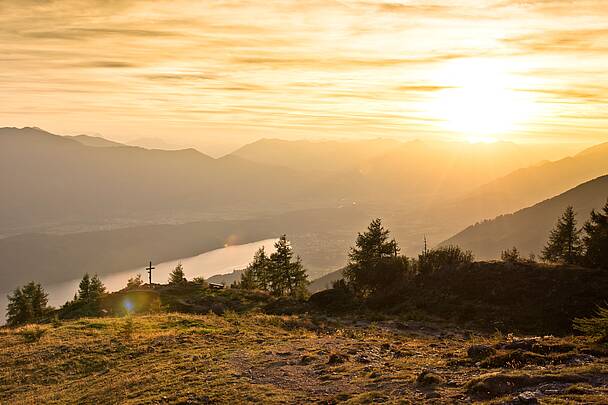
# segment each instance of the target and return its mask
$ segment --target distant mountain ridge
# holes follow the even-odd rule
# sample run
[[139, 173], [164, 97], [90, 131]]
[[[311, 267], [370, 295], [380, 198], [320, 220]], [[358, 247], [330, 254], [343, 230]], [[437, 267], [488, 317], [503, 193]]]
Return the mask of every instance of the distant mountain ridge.
[[86, 146], [99, 147], [119, 147], [126, 146], [124, 144], [106, 139], [102, 137], [97, 136], [93, 136], [81, 134], [82, 135], [68, 136], [64, 136], [67, 138], [72, 139]]
[[[71, 221], [106, 221], [115, 217], [129, 217], [133, 215], [152, 215], [159, 218], [180, 213], [223, 211], [231, 209], [270, 210], [281, 205], [290, 208], [299, 201], [314, 197], [320, 200], [324, 197], [314, 193], [316, 180], [289, 170], [276, 171], [273, 167], [236, 158], [214, 159], [191, 148], [175, 151], [151, 150], [130, 146], [102, 147], [86, 145], [72, 138], [55, 135], [37, 128], [0, 128], [0, 188], [3, 194], [3, 202], [0, 208], [0, 229], [24, 229], [30, 226]], [[277, 184], [298, 184], [298, 188], [277, 187]]]
[[608, 175], [606, 175], [584, 183], [566, 192], [514, 213], [499, 216], [494, 219], [481, 222], [469, 227], [443, 242], [439, 245], [448, 245], [453, 244], [472, 251], [479, 259], [494, 259], [499, 258], [502, 251], [515, 246], [525, 255], [532, 253], [539, 254], [547, 240], [549, 232], [568, 205], [572, 205], [576, 211], [579, 228], [588, 217], [591, 209], [600, 209], [608, 199]]
[[564, 192], [586, 181], [608, 174], [608, 142], [588, 148], [573, 156], [517, 170], [507, 175], [492, 181], [478, 188], [472, 192], [461, 202], [461, 206], [467, 205], [474, 208], [479, 213], [480, 217], [492, 217], [501, 213], [513, 211]]

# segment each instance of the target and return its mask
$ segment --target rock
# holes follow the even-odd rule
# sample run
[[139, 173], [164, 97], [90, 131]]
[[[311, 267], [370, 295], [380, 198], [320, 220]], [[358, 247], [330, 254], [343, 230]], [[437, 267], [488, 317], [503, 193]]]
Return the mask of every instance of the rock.
[[527, 404], [525, 405], [539, 404], [539, 402], [537, 398], [537, 393], [530, 391], [526, 391], [521, 393], [512, 399], [511, 404], [515, 405], [516, 404], [520, 405]]
[[520, 390], [544, 384], [553, 384], [576, 383], [585, 381], [585, 377], [580, 375], [574, 374], [550, 375], [533, 376], [525, 374], [490, 373], [471, 379], [465, 386], [467, 393], [475, 397], [488, 399], [513, 393]]
[[326, 363], [330, 365], [341, 364], [347, 361], [348, 360], [348, 356], [343, 354], [334, 353], [329, 356], [328, 363]]
[[216, 315], [223, 315], [226, 309], [224, 305], [220, 303], [213, 303], [211, 307], [211, 311]]
[[538, 339], [540, 338], [534, 337], [533, 338], [513, 339], [505, 343], [497, 345], [498, 348], [508, 350], [520, 350], [531, 351], [533, 346], [541, 341]]
[[479, 361], [496, 354], [496, 350], [491, 346], [479, 344], [480, 345], [474, 345], [469, 347], [467, 351], [468, 357], [475, 361]]
[[283, 357], [288, 356], [292, 353], [289, 351], [285, 351], [283, 352], [277, 352], [276, 355], [279, 356]]
[[429, 391], [431, 392], [426, 393], [426, 398], [429, 399], [436, 399], [441, 397], [441, 394], [439, 392], [433, 391]]
[[370, 359], [366, 356], [364, 355], [360, 355], [356, 357], [356, 361], [359, 363], [366, 364], [370, 363]]
[[307, 365], [311, 363], [314, 359], [314, 357], [307, 355], [305, 355], [301, 357], [300, 362], [301, 365]]
[[440, 384], [444, 383], [444, 379], [439, 375], [435, 373], [428, 371], [422, 371], [424, 372], [420, 373], [416, 380], [419, 385], [426, 386], [430, 386]]
[[553, 360], [548, 357], [534, 353], [521, 350], [516, 350], [508, 353], [491, 356], [480, 363], [480, 367], [485, 368], [502, 368], [506, 367], [511, 368], [522, 368], [529, 364], [538, 365], [544, 365], [551, 362]]

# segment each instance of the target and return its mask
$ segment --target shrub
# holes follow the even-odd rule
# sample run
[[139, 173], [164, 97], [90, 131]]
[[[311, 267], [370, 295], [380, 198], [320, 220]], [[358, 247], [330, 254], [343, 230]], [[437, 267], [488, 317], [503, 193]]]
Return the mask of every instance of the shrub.
[[519, 251], [516, 247], [511, 248], [513, 249], [508, 249], [504, 251], [502, 251], [501, 256], [501, 260], [505, 262], [513, 263], [517, 263], [523, 260], [522, 259], [522, 258]]
[[31, 343], [39, 341], [46, 331], [47, 330], [37, 326], [26, 326], [19, 331], [19, 334], [23, 337], [26, 342]]
[[447, 269], [456, 269], [463, 265], [470, 264], [474, 261], [474, 257], [471, 251], [465, 251], [457, 246], [449, 245], [451, 246], [440, 247], [431, 250], [420, 255], [418, 261], [418, 269], [420, 273], [424, 275], [431, 274], [437, 271]]
[[127, 340], [131, 340], [134, 330], [134, 324], [133, 320], [131, 316], [127, 316], [123, 325], [121, 326], [120, 331], [120, 335]]
[[130, 290], [131, 289], [136, 289], [140, 287], [144, 284], [141, 274], [137, 274], [135, 277], [131, 278], [128, 279], [126, 289]]
[[203, 277], [199, 276], [197, 277], [196, 277], [191, 281], [195, 284], [205, 288], [208, 287], [208, 283], [207, 282]]
[[595, 338], [602, 342], [608, 342], [608, 308], [604, 307], [598, 307], [597, 312], [595, 317], [587, 318], [578, 318], [574, 319], [573, 324], [574, 329], [583, 333], [584, 334]]

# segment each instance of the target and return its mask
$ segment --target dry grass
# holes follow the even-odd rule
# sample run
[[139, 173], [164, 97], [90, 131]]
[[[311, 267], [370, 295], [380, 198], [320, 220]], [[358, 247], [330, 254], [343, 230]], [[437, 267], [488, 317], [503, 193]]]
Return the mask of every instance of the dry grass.
[[[248, 402], [281, 403], [321, 402], [330, 403], [422, 402], [454, 403], [472, 401], [499, 401], [511, 398], [521, 390], [540, 390], [542, 402], [567, 403], [571, 401], [605, 403], [608, 398], [604, 385], [608, 367], [604, 358], [578, 354], [578, 349], [589, 344], [575, 339], [551, 339], [552, 344], [575, 343], [573, 362], [534, 362], [505, 369], [487, 369], [467, 358], [467, 348], [473, 344], [497, 345], [505, 337], [476, 334], [445, 325], [385, 320], [370, 322], [320, 317], [275, 316], [251, 313], [240, 315], [228, 311], [224, 316], [208, 315], [163, 314], [128, 318], [83, 319], [44, 327], [38, 339], [25, 338], [32, 327], [0, 330], [0, 403], [237, 403]], [[512, 377], [520, 384], [512, 390], [501, 390], [495, 395], [482, 395], [468, 388], [475, 384], [492, 384], [487, 375], [521, 375], [530, 379]], [[437, 383], [421, 385], [419, 377], [423, 373], [434, 376]], [[578, 376], [557, 378], [553, 388], [541, 388], [552, 381], [549, 375]], [[509, 352], [502, 350], [499, 355], [504, 356]]]

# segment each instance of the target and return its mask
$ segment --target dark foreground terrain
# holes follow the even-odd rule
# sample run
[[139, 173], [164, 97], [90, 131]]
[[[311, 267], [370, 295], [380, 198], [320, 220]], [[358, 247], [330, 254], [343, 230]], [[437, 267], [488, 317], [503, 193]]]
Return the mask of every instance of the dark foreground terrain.
[[462, 403], [477, 402], [500, 403], [605, 403], [608, 396], [608, 351], [581, 337], [525, 337], [480, 333], [442, 323], [383, 318], [376, 321], [305, 315], [290, 316], [255, 313], [239, 314], [228, 310], [222, 315], [166, 314], [56, 321], [52, 324], [0, 330], [0, 403], [238, 403], [242, 402], [289, 403]]

